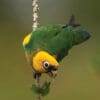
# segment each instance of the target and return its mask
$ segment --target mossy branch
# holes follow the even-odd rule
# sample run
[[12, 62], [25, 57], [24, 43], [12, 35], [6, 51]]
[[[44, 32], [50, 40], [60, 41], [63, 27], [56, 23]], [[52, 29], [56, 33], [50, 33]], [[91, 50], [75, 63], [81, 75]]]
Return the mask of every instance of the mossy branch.
[[33, 13], [33, 23], [32, 27], [33, 31], [37, 29], [39, 24], [38, 21], [38, 12], [39, 8], [38, 1], [40, 0], [32, 0]]
[[[37, 29], [39, 24], [38, 23], [38, 11], [39, 9], [38, 0], [32, 0], [33, 14], [33, 23], [32, 27], [33, 31]], [[38, 74], [37, 76], [36, 74], [35, 85], [36, 87], [40, 87], [39, 78]], [[36, 100], [41, 100], [41, 98], [40, 94], [37, 94]]]
[[[37, 75], [36, 74], [35, 85], [38, 89], [39, 92], [40, 90], [40, 77]], [[36, 98], [36, 100], [41, 100], [41, 95], [38, 91]]]
[[[50, 89], [50, 84], [52, 83], [45, 81], [44, 83], [41, 87], [40, 84], [40, 77], [37, 73], [35, 79], [35, 84], [32, 85], [32, 90], [37, 96], [36, 95], [36, 100], [41, 100], [41, 96], [45, 96], [49, 93]], [[33, 23], [32, 28], [34, 32], [38, 27], [39, 25], [38, 21], [38, 17], [39, 5], [38, 4], [39, 0], [34, 0], [32, 1], [33, 13]]]

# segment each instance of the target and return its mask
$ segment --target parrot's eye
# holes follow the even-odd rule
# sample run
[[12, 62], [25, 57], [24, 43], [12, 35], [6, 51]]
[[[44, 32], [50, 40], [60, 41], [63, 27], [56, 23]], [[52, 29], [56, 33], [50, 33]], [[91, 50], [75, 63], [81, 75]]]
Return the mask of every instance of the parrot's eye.
[[49, 68], [49, 62], [45, 61], [43, 64], [44, 68], [47, 69]]

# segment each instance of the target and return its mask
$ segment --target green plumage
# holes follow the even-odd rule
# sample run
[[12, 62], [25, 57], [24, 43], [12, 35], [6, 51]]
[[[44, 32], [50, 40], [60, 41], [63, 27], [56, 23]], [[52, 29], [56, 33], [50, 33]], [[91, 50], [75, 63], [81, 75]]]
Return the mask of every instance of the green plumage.
[[89, 33], [83, 30], [75, 30], [74, 27], [70, 26], [68, 26], [65, 28], [63, 28], [63, 25], [46, 25], [48, 26], [43, 26], [39, 28], [35, 31], [32, 32], [32, 35], [28, 45], [25, 45], [25, 50], [31, 54], [35, 51], [39, 50], [43, 50], [46, 51], [52, 55], [57, 55], [57, 60], [59, 61], [63, 59], [63, 57], [65, 57], [68, 53], [69, 49], [73, 47], [71, 46], [77, 45], [75, 44], [79, 44], [87, 39], [89, 35]]
[[60, 61], [66, 56], [67, 56], [68, 52], [73, 46], [81, 43], [87, 40], [90, 36], [90, 34], [86, 31], [82, 29], [76, 29], [77, 26], [81, 26], [79, 24], [75, 24], [75, 21], [74, 16], [71, 16], [71, 18], [69, 24], [64, 26], [64, 25], [57, 24], [53, 25], [49, 25], [43, 26], [32, 32], [32, 33], [29, 43], [26, 45], [24, 45], [24, 48], [27, 53], [31, 55], [32, 55], [34, 51], [35, 52], [39, 50], [47, 51], [48, 53], [52, 55], [56, 55], [57, 56], [57, 60]]

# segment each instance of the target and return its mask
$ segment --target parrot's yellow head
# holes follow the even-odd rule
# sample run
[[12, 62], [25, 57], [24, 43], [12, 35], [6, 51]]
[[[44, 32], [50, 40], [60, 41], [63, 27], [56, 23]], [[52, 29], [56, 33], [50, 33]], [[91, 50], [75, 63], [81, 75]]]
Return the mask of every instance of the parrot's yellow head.
[[59, 66], [59, 64], [55, 58], [56, 57], [52, 56], [48, 53], [44, 51], [41, 51], [37, 52], [34, 56], [32, 60], [33, 64], [33, 68], [36, 72], [41, 73], [47, 73], [51, 76], [55, 77], [57, 73], [57, 70]]

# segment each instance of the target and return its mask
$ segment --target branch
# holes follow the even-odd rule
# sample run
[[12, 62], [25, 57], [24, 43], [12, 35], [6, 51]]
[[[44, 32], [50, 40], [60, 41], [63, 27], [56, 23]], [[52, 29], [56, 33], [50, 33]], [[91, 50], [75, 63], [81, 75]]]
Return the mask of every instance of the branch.
[[[36, 74], [35, 85], [36, 87], [40, 87], [40, 81], [39, 76], [40, 75]], [[41, 94], [37, 94], [36, 100], [41, 100]]]
[[[47, 80], [41, 87], [40, 84], [40, 77], [37, 73], [36, 75], [35, 80], [35, 85], [32, 85], [32, 90], [36, 93], [37, 97], [36, 95], [36, 100], [41, 100], [41, 96], [45, 96], [49, 93], [50, 89], [50, 86], [51, 82], [47, 82]], [[32, 0], [33, 14], [33, 16], [32, 20], [33, 18], [33, 23], [32, 28], [34, 32], [38, 27], [39, 26], [38, 19], [38, 14], [39, 8], [38, 1], [40, 0]]]
[[38, 12], [39, 8], [38, 4], [38, 0], [34, 0], [32, 1], [33, 13], [33, 22], [32, 29], [35, 30], [37, 29], [39, 24], [38, 21]]
[[[39, 24], [38, 21], [38, 12], [39, 8], [38, 4], [38, 0], [32, 0], [33, 14], [33, 23], [32, 27], [33, 31], [37, 29]], [[40, 84], [39, 77], [40, 76], [36, 75], [35, 84], [36, 87], [40, 87]], [[41, 94], [37, 94], [36, 100], [41, 100]]]

